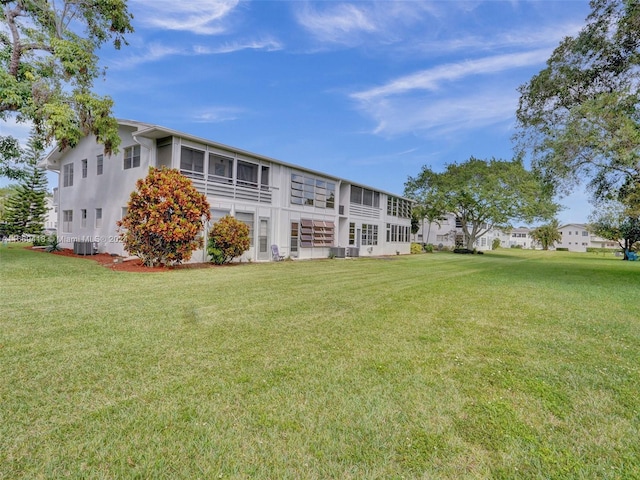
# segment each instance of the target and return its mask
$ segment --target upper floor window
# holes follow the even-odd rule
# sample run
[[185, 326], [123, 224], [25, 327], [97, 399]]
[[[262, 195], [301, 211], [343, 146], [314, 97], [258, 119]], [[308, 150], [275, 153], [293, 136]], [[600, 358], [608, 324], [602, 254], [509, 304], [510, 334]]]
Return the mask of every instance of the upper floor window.
[[65, 164], [63, 167], [63, 187], [73, 186], [73, 171], [74, 173], [73, 163], [68, 163], [70, 164]]
[[233, 158], [213, 153], [209, 153], [208, 162], [208, 176], [210, 181], [213, 181], [232, 184], [233, 180], [233, 168], [234, 160]]
[[237, 181], [238, 185], [254, 187], [258, 187], [258, 166], [259, 165], [238, 160], [237, 165]]
[[380, 208], [380, 193], [364, 188], [352, 185], [351, 188], [350, 199], [351, 203], [369, 206], [376, 208]]
[[140, 145], [133, 145], [135, 146], [128, 147], [124, 149], [124, 169], [136, 168], [140, 166]]
[[99, 155], [97, 156], [96, 169], [96, 174], [98, 175], [102, 175], [103, 173], [103, 155]]
[[387, 196], [387, 214], [391, 216], [396, 216], [402, 218], [411, 218], [411, 203], [407, 200], [398, 198], [391, 196]]
[[81, 164], [82, 178], [87, 178], [88, 170], [88, 161], [87, 159], [83, 159], [82, 161], [81, 159]]
[[204, 178], [204, 151], [182, 146], [181, 153], [180, 170], [183, 170], [198, 178]]
[[316, 206], [316, 208], [331, 209], [335, 209], [335, 183], [305, 175], [297, 174], [291, 174], [291, 204]]

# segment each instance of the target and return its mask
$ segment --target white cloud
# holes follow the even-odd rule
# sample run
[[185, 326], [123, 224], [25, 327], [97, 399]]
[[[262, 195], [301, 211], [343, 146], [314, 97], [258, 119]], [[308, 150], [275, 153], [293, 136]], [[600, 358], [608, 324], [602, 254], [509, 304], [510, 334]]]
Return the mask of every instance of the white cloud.
[[474, 129], [511, 121], [517, 105], [517, 96], [515, 90], [511, 95], [500, 90], [487, 89], [463, 96], [437, 97], [426, 95], [416, 97], [388, 100], [367, 104], [361, 109], [377, 123], [373, 133], [392, 136], [409, 133], [415, 133], [430, 136], [450, 135], [461, 130]]
[[304, 8], [298, 9], [296, 17], [298, 22], [316, 37], [324, 42], [348, 44], [353, 43], [363, 32], [371, 33], [377, 30], [376, 22], [369, 10], [363, 7], [350, 4], [332, 4], [322, 12], [312, 8], [309, 4], [305, 4]]
[[267, 39], [255, 40], [244, 42], [235, 42], [225, 43], [218, 46], [206, 46], [200, 45], [194, 46], [193, 50], [195, 54], [224, 54], [244, 50], [259, 50], [274, 51], [281, 50], [283, 47], [279, 41], [268, 37]]
[[240, 0], [198, 0], [180, 1], [158, 0], [133, 0], [134, 9], [136, 10], [135, 21], [154, 28], [172, 30], [189, 31], [193, 33], [205, 35], [215, 35], [225, 32], [229, 25], [223, 21], [237, 6]]
[[244, 109], [236, 107], [212, 107], [208, 108], [202, 109], [192, 115], [193, 120], [197, 123], [219, 123], [238, 119], [244, 111]]
[[442, 83], [457, 81], [469, 76], [478, 75], [493, 74], [507, 70], [543, 63], [550, 53], [548, 48], [526, 52], [500, 55], [478, 59], [442, 65], [396, 79], [382, 86], [355, 93], [351, 95], [354, 99], [365, 102], [418, 90], [427, 90], [434, 91], [439, 89]]

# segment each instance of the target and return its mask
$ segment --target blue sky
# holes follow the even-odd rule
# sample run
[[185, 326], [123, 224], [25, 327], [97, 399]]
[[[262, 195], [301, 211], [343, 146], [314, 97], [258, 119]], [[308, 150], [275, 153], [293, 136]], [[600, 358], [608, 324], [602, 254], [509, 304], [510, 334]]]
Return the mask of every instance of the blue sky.
[[[589, 12], [588, 1], [419, 1], [391, 2], [287, 1], [129, 0], [135, 31], [120, 52], [107, 47], [99, 54], [108, 74], [96, 83], [96, 90], [115, 99], [115, 116], [158, 124], [288, 162], [312, 168], [402, 195], [407, 176], [416, 175], [424, 164], [440, 171], [446, 163], [465, 161], [471, 156], [482, 158], [511, 158], [519, 86], [544, 67], [546, 59], [564, 36], [577, 34]], [[577, 192], [562, 202], [568, 207], [559, 216], [561, 222], [586, 222], [590, 207], [583, 192]]]

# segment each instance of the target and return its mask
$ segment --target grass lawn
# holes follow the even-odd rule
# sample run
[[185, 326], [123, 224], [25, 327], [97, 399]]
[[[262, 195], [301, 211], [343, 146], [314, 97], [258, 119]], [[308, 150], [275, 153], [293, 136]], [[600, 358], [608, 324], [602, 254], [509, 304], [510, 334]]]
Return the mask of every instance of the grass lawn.
[[33, 478], [143, 478], [388, 479], [392, 478], [617, 479], [640, 478], [640, 264], [592, 254], [500, 250], [480, 256], [433, 254], [376, 259], [301, 261], [139, 274], [112, 271], [93, 262], [5, 246], [0, 249], [0, 479]]

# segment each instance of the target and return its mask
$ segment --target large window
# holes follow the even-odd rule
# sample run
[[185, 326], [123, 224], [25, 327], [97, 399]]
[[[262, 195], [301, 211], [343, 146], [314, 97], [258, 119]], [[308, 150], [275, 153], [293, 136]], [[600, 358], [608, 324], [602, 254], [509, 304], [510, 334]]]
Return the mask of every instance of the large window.
[[387, 202], [387, 214], [391, 216], [396, 216], [402, 218], [411, 218], [411, 203], [407, 200], [394, 197], [388, 195]]
[[355, 227], [355, 223], [350, 223], [349, 226], [349, 245], [355, 245], [356, 231]]
[[378, 245], [378, 225], [362, 224], [362, 228], [361, 235], [362, 240], [361, 245]]
[[237, 165], [237, 184], [243, 186], [254, 187], [254, 188], [258, 186], [258, 165], [238, 160]]
[[185, 172], [189, 176], [200, 178], [204, 178], [204, 153], [203, 151], [187, 147], [182, 147], [181, 152], [180, 170]]
[[133, 168], [140, 167], [140, 145], [136, 145], [134, 146], [128, 147], [124, 149], [124, 169], [129, 169]]
[[85, 209], [81, 209], [81, 227], [83, 227], [83, 228], [87, 226], [87, 210]]
[[209, 180], [219, 182], [232, 184], [233, 179], [233, 166], [234, 160], [233, 158], [211, 153], [209, 153], [208, 164], [208, 176]]
[[380, 204], [380, 193], [364, 188], [352, 185], [351, 188], [350, 199], [351, 203], [379, 208]]
[[62, 229], [63, 233], [70, 233], [72, 232], [73, 222], [73, 211], [71, 210], [63, 210], [63, 216]]
[[98, 175], [102, 175], [103, 173], [103, 155], [99, 155], [97, 156], [96, 169], [96, 174]]
[[291, 174], [291, 203], [298, 205], [306, 205], [313, 206], [324, 209], [335, 209], [335, 183], [306, 175], [296, 174]]
[[301, 247], [322, 247], [333, 246], [334, 242], [334, 233], [335, 227], [333, 221], [324, 221], [318, 220], [302, 219], [300, 229], [300, 243]]
[[88, 172], [88, 161], [87, 159], [83, 159], [82, 161], [81, 159], [81, 170], [82, 178], [87, 178]]
[[74, 172], [73, 163], [70, 163], [63, 166], [63, 187], [66, 187], [73, 186], [73, 174]]
[[387, 242], [393, 242], [406, 243], [410, 242], [411, 231], [409, 226], [390, 224], [386, 224], [386, 238]]

